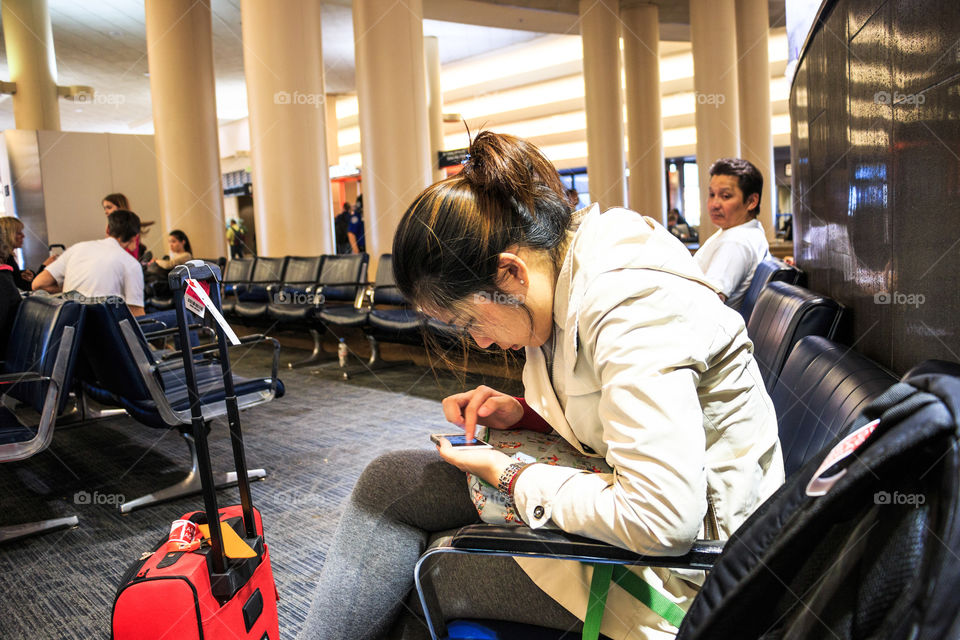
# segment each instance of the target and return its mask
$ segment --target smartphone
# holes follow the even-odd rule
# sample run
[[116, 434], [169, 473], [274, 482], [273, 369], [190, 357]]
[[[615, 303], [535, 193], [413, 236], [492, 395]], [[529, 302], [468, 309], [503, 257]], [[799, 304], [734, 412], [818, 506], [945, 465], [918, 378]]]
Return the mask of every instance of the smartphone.
[[471, 441], [467, 441], [465, 435], [461, 434], [431, 434], [430, 438], [433, 443], [440, 446], [440, 438], [446, 438], [454, 447], [475, 448], [492, 448], [492, 445], [482, 440], [476, 438]]

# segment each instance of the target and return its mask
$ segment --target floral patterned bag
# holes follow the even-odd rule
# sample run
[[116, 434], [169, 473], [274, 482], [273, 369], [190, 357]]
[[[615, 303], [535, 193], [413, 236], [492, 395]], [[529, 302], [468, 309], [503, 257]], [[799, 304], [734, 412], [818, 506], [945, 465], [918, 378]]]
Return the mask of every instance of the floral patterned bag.
[[[478, 426], [476, 436], [484, 440], [518, 461], [531, 463], [535, 462], [584, 470], [596, 473], [610, 473], [611, 469], [602, 458], [584, 456], [557, 434], [547, 434], [526, 430], [496, 430]], [[504, 496], [494, 487], [471, 473], [467, 473], [468, 484], [472, 500], [482, 520], [490, 524], [516, 524], [521, 522], [512, 506], [506, 506]], [[546, 526], [554, 526], [550, 522]]]

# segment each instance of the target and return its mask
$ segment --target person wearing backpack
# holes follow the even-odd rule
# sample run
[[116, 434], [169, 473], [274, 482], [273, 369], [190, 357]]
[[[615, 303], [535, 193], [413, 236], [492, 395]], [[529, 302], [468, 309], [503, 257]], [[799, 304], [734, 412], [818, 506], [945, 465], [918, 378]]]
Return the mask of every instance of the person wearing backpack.
[[234, 218], [230, 220], [226, 233], [227, 242], [231, 253], [231, 259], [242, 259], [244, 254], [245, 230], [240, 221]]

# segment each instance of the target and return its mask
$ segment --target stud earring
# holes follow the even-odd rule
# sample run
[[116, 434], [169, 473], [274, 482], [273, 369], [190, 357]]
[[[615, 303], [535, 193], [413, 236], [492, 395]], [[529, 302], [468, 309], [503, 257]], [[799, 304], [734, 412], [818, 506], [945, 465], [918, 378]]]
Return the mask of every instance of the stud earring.
[[519, 282], [521, 285], [525, 284], [525, 281], [521, 279], [520, 281], [519, 279]]

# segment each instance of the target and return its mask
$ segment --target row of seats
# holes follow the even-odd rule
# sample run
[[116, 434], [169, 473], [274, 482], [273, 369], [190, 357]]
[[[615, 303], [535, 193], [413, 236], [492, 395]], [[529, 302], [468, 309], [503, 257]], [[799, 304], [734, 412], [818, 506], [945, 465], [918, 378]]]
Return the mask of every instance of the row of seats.
[[[51, 442], [56, 418], [66, 410], [70, 389], [75, 391], [79, 411], [85, 415], [89, 399], [103, 406], [119, 408], [139, 423], [154, 428], [177, 429], [186, 441], [192, 465], [185, 478], [172, 486], [123, 503], [120, 509], [124, 512], [200, 491], [199, 463], [192, 433], [189, 400], [183, 374], [182, 351], [156, 351], [149, 341], [170, 335], [176, 328], [145, 334], [125, 303], [114, 298], [78, 300], [35, 293], [22, 301], [13, 325], [0, 381], [4, 401], [0, 408], [0, 462], [25, 459], [45, 449]], [[192, 347], [203, 415], [209, 429], [209, 421], [226, 414], [225, 395], [217, 343]], [[265, 344], [273, 348], [273, 363], [269, 376], [248, 378], [233, 374], [235, 391], [241, 410], [284, 396], [284, 386], [277, 376], [280, 346], [276, 340], [262, 335], [241, 337], [241, 345]], [[78, 523], [73, 517], [0, 529], [0, 542]], [[7, 399], [22, 403], [40, 415], [38, 425], [13, 408]], [[216, 478], [218, 487], [236, 482], [235, 473]], [[264, 469], [250, 470], [251, 478], [265, 477]], [[218, 302], [220, 293], [214, 289], [211, 295]]]
[[232, 260], [225, 269], [223, 311], [226, 316], [247, 326], [270, 326], [278, 329], [308, 331], [313, 338], [313, 351], [307, 359], [288, 365], [292, 367], [314, 364], [324, 358], [321, 345], [322, 333], [329, 332], [338, 338], [344, 329], [362, 329], [367, 336], [372, 354], [364, 367], [372, 369], [381, 366], [379, 342], [422, 345], [424, 329], [443, 342], [459, 338], [458, 329], [428, 318], [414, 309], [395, 286], [391, 254], [383, 254], [379, 259], [375, 281], [367, 282], [369, 256], [364, 253], [306, 257], [291, 256], [280, 258], [262, 257]]

